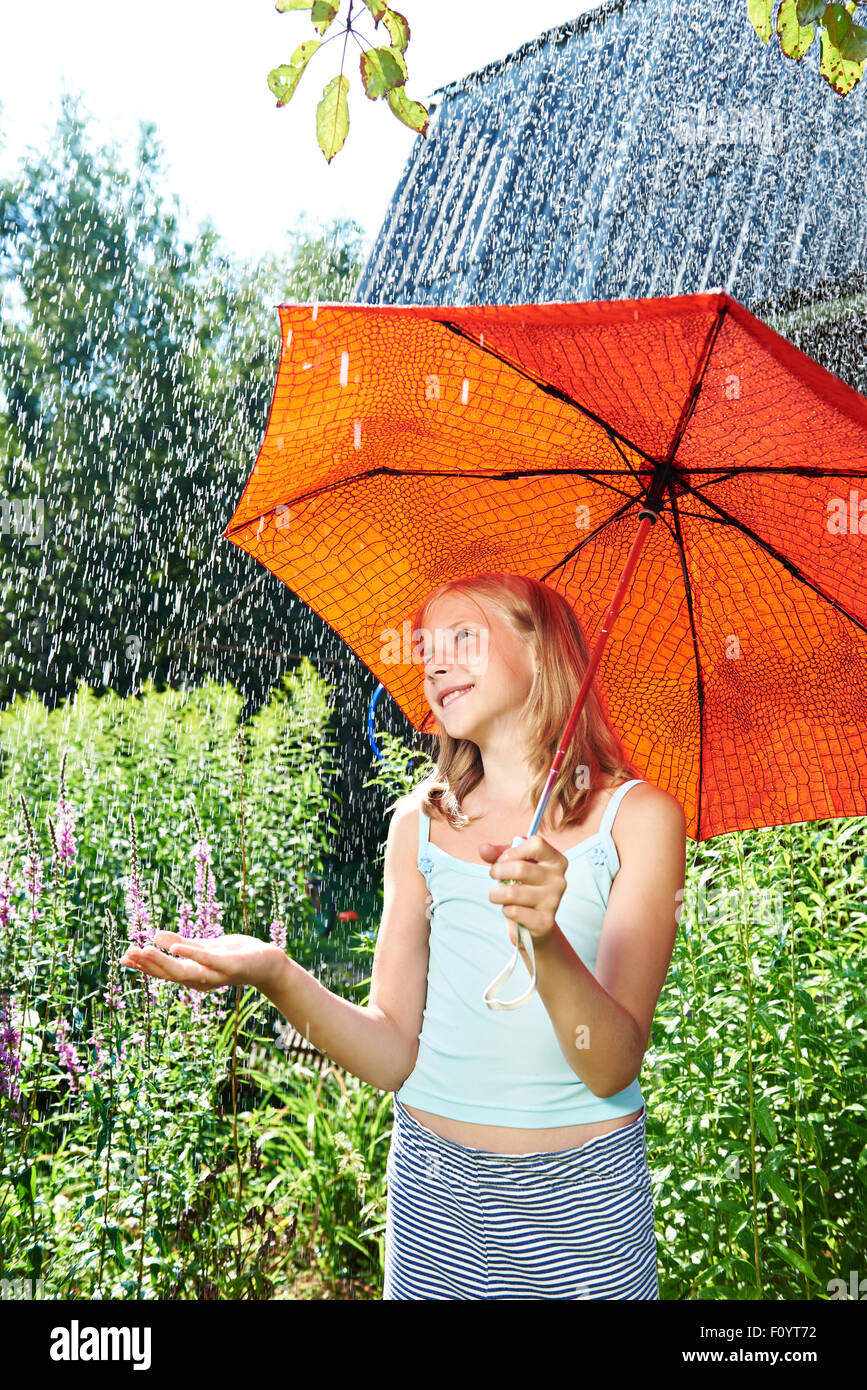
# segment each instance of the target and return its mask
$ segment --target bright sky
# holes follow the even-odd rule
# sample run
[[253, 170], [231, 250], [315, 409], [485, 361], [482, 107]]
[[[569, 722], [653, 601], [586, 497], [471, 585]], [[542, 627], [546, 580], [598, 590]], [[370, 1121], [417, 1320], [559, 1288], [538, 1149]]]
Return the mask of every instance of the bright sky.
[[[151, 0], [145, 5], [112, 0], [22, 0], [4, 5], [0, 62], [0, 175], [11, 174], [28, 146], [43, 145], [51, 138], [62, 91], [81, 92], [81, 116], [90, 118], [91, 141], [120, 144], [123, 162], [131, 160], [140, 119], [154, 120], [163, 149], [167, 191], [176, 192], [187, 215], [181, 230], [188, 236], [209, 215], [234, 254], [253, 257], [282, 247], [284, 234], [304, 209], [314, 224], [338, 216], [355, 217], [370, 240], [382, 222], [393, 191], [418, 136], [394, 117], [384, 101], [370, 101], [364, 93], [358, 66], [361, 50], [351, 37], [346, 46], [350, 126], [344, 147], [328, 165], [315, 138], [315, 107], [327, 82], [339, 72], [343, 38], [333, 39], [313, 56], [289, 105], [278, 109], [266, 81], [270, 68], [287, 61], [302, 40], [317, 37], [307, 11], [278, 13], [272, 0]], [[502, 56], [547, 29], [596, 7], [597, 0], [398, 0], [395, 5], [410, 23], [407, 94], [424, 105], [437, 87]], [[389, 43], [387, 32], [354, 0], [352, 16], [368, 43]], [[334, 27], [344, 24], [350, 0], [342, 0]]]

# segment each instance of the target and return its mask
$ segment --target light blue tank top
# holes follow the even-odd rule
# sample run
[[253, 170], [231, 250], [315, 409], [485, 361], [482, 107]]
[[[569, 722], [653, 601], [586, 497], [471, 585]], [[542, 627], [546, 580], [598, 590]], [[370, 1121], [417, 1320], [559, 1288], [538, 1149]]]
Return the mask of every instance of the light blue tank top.
[[[492, 978], [503, 968], [514, 951], [501, 905], [487, 900], [494, 883], [486, 863], [459, 860], [429, 841], [430, 818], [419, 810], [418, 864], [432, 895], [426, 1000], [416, 1065], [395, 1094], [404, 1103], [446, 1117], [477, 1123], [523, 1128], [547, 1128], [592, 1122], [631, 1114], [645, 1104], [637, 1079], [612, 1097], [598, 1098], [570, 1067], [561, 1050], [550, 1016], [537, 992], [518, 1010], [489, 1010], [482, 997]], [[588, 969], [593, 973], [611, 884], [621, 864], [610, 832], [622, 797], [642, 778], [622, 782], [609, 799], [599, 831], [567, 851], [566, 887], [557, 916], [557, 925]], [[515, 992], [523, 992], [530, 978], [521, 956], [511, 979]]]

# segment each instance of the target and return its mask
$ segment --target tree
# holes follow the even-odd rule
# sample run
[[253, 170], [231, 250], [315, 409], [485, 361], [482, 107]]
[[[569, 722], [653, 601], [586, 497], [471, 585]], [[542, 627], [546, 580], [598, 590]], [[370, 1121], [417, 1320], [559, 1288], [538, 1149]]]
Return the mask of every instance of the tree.
[[255, 705], [271, 688], [304, 635], [307, 652], [346, 654], [331, 630], [312, 632], [311, 614], [272, 574], [251, 572], [248, 560], [220, 537], [250, 471], [264, 431], [281, 345], [277, 302], [348, 299], [361, 266], [361, 228], [336, 222], [328, 235], [296, 231], [289, 252], [248, 268], [225, 256], [210, 222], [192, 242], [179, 239], [176, 212], [159, 190], [160, 154], [153, 126], [142, 122], [134, 174], [120, 168], [115, 150], [90, 150], [79, 115], [66, 95], [49, 153], [30, 154], [14, 178], [0, 182], [0, 268], [9, 287], [0, 318], [0, 467], [2, 474], [0, 609], [0, 704], [32, 688], [51, 705], [73, 693], [79, 681], [127, 694], [150, 676], [158, 687], [212, 676], [233, 681]]

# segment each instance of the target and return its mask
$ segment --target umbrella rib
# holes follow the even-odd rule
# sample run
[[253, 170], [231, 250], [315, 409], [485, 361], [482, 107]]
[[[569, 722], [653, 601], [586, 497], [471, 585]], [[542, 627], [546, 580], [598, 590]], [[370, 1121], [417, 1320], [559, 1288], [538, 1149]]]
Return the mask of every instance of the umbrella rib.
[[616, 436], [612, 435], [611, 441], [623, 460], [637, 484], [641, 487], [641, 477], [621, 448], [619, 441]]
[[543, 582], [562, 568], [569, 561], [577, 557], [581, 550], [597, 538], [610, 523], [621, 516], [642, 499], [633, 497], [613, 512], [593, 531], [589, 533], [580, 543], [567, 553], [548, 571], [537, 577]]
[[811, 589], [819, 596], [862, 631], [867, 633], [867, 625], [860, 620], [835, 599], [824, 591], [797, 566], [750, 527], [703, 495], [700, 490], [685, 483], [685, 487], [709, 507], [718, 513], [718, 518], [697, 518], [703, 521], [720, 520], [740, 531], [789, 572], [791, 576], [803, 585]]
[[504, 364], [533, 384], [543, 392], [564, 403], [573, 407], [600, 426], [614, 443], [617, 438], [629, 448], [651, 463], [656, 463], [656, 459], [617, 430], [608, 422], [561, 389], [536, 377], [503, 354], [479, 343], [476, 337], [458, 324], [445, 320], [439, 320], [443, 327], [470, 342], [478, 349]]
[[701, 840], [704, 729], [704, 693], [700, 654], [695, 624], [691, 582], [687, 566], [679, 513], [674, 489], [670, 481], [668, 489], [675, 529], [675, 542], [679, 554], [693, 645], [697, 684], [697, 691], [699, 711], [699, 770], [697, 803], [696, 844]]
[[688, 397], [684, 405], [666, 460], [669, 464], [674, 462], [675, 456], [689, 422], [695, 409], [716, 339], [721, 329], [728, 306], [723, 303], [716, 311], [717, 317], [708, 332], [704, 347], [697, 363], [692, 386]]
[[481, 478], [491, 480], [517, 480], [539, 476], [559, 476], [578, 475], [606, 487], [621, 496], [630, 496], [620, 489], [612, 486], [607, 480], [613, 477], [636, 477], [634, 470], [630, 466], [623, 470], [583, 467], [576, 468], [522, 469], [518, 472], [503, 471], [492, 473], [421, 469], [411, 470], [382, 466], [354, 475], [349, 478], [338, 479], [279, 503], [263, 512], [250, 517], [223, 533], [223, 538], [227, 539], [256, 522], [264, 519], [283, 507], [290, 506], [376, 476], [461, 478], [471, 481]]
[[688, 467], [689, 476], [708, 475], [702, 477], [702, 486], [711, 485], [747, 474], [800, 476], [809, 477], [835, 477], [864, 479], [866, 469], [823, 468], [807, 465], [785, 465], [778, 467], [770, 467], [766, 465], [736, 465], [729, 468], [696, 468]]

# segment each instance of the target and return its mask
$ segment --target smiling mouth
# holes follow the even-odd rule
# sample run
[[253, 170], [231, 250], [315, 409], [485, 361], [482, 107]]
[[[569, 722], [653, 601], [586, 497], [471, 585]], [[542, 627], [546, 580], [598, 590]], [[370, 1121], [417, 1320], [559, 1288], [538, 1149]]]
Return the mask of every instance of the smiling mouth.
[[471, 691], [475, 686], [469, 685], [449, 693], [440, 703], [442, 708], [445, 708], [454, 702], [458, 700]]

